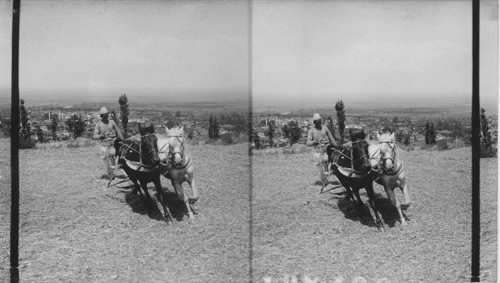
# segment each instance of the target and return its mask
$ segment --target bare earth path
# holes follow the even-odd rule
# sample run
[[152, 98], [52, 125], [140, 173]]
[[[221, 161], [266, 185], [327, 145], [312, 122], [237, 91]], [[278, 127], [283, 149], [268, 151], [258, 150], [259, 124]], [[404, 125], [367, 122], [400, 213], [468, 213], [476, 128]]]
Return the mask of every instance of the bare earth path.
[[[397, 219], [397, 212], [392, 208], [382, 187], [376, 184], [377, 202], [385, 224], [385, 232], [378, 232], [369, 214], [359, 212], [347, 198], [342, 187], [318, 195], [320, 187], [314, 185], [318, 177], [309, 154], [258, 156], [253, 157], [254, 212], [253, 237], [254, 256], [253, 263], [255, 278], [280, 283], [284, 278], [313, 279], [330, 282], [341, 279], [350, 282], [358, 277], [362, 277], [372, 282], [379, 280], [388, 280], [392, 282], [438, 281], [443, 282], [469, 281], [470, 271], [471, 227], [471, 151], [467, 148], [445, 151], [398, 151], [398, 156], [405, 162], [409, 189], [413, 203], [407, 211], [410, 220], [404, 229]], [[492, 257], [496, 258], [496, 217], [496, 185], [497, 159], [482, 160], [483, 179], [482, 187], [483, 193], [483, 234], [486, 238], [483, 243], [483, 281], [496, 281], [496, 275], [492, 271], [497, 267]], [[361, 190], [362, 198], [366, 198], [365, 190]], [[402, 194], [398, 190], [397, 194], [402, 200]]]
[[[168, 203], [176, 220], [172, 226], [167, 226], [159, 217], [159, 208], [145, 205], [140, 196], [130, 194], [131, 188], [104, 188], [108, 181], [100, 179], [103, 170], [97, 147], [71, 149], [23, 150], [20, 154], [21, 165], [20, 274], [21, 280], [27, 282], [52, 282], [56, 281], [73, 282], [107, 281], [216, 282], [226, 281], [241, 282], [248, 281], [249, 271], [249, 205], [248, 201], [249, 163], [246, 144], [230, 146], [193, 146], [186, 149], [193, 157], [195, 168], [195, 176], [201, 197], [195, 207], [199, 213], [193, 221], [181, 216], [184, 209], [180, 202], [173, 200]], [[2, 257], [3, 273], [8, 277], [8, 258]], [[162, 185], [165, 190], [172, 190], [169, 180], [162, 178]], [[2, 251], [5, 252], [5, 233], [2, 229]], [[6, 226], [4, 212], [2, 207], [2, 228]], [[150, 183], [150, 193], [155, 196], [154, 186]], [[7, 202], [2, 198], [2, 206]], [[191, 189], [186, 192], [191, 196]]]

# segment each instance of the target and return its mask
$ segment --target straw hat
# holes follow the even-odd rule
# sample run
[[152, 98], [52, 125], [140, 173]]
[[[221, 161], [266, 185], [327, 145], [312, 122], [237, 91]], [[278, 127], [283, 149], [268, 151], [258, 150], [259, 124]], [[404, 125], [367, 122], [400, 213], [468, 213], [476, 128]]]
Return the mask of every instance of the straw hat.
[[313, 116], [312, 120], [314, 121], [322, 119], [321, 118], [321, 116], [317, 113], [316, 112]]
[[101, 107], [100, 111], [100, 115], [103, 115], [108, 114], [108, 111], [106, 107]]

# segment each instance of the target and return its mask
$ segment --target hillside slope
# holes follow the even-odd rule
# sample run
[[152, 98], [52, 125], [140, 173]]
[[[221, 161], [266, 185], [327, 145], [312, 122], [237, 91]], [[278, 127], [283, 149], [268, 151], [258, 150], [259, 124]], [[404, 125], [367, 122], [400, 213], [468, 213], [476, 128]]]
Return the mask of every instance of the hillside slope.
[[[23, 150], [20, 154], [21, 201], [20, 274], [21, 280], [27, 282], [39, 281], [48, 282], [58, 281], [71, 282], [109, 281], [113, 280], [122, 282], [132, 280], [142, 281], [195, 282], [249, 281], [249, 204], [248, 199], [249, 163], [246, 145], [228, 146], [193, 146], [186, 149], [193, 157], [195, 168], [195, 176], [201, 197], [195, 206], [198, 213], [193, 221], [182, 215], [184, 206], [167, 192], [171, 200], [168, 204], [177, 221], [170, 227], [162, 221], [157, 207], [147, 206], [139, 195], [130, 194], [131, 188], [119, 188], [127, 182], [114, 187], [104, 188], [108, 181], [100, 178], [104, 171], [97, 147], [71, 149]], [[2, 257], [3, 276], [8, 276], [8, 258]], [[162, 185], [166, 191], [173, 189], [168, 179], [162, 178]], [[6, 243], [4, 229], [2, 229], [2, 244]], [[155, 196], [154, 186], [150, 184], [150, 193]], [[187, 195], [192, 195], [191, 190], [187, 188]], [[2, 228], [6, 227], [3, 215]], [[8, 202], [2, 197], [2, 205]]]
[[[107, 181], [100, 178], [103, 171], [97, 148], [21, 150], [21, 217], [20, 272], [22, 281], [120, 281], [129, 280], [183, 282], [247, 282], [249, 274], [249, 205], [248, 201], [249, 165], [246, 145], [222, 146], [188, 146], [195, 162], [197, 179], [201, 198], [195, 207], [199, 213], [193, 222], [184, 217], [168, 227], [158, 218], [159, 210], [145, 206], [139, 196], [130, 195], [130, 188], [105, 187]], [[381, 187], [376, 185], [378, 200], [386, 231], [379, 233], [366, 213], [360, 213], [344, 196], [342, 187], [318, 195], [320, 187], [314, 185], [317, 175], [309, 154], [258, 156], [252, 157], [253, 179], [253, 273], [255, 283], [265, 278], [276, 282], [287, 277], [306, 277], [332, 281], [343, 278], [348, 281], [360, 276], [372, 281], [385, 278], [391, 282], [411, 281], [470, 281], [470, 194], [470, 148], [438, 152], [422, 151], [398, 151], [398, 155], [406, 164], [409, 188], [413, 203], [407, 211], [410, 220], [406, 228], [400, 227], [396, 214]], [[481, 159], [481, 278], [483, 282], [496, 282], [497, 204], [497, 159]], [[10, 149], [8, 140], [1, 139], [0, 147], [0, 282], [9, 281], [10, 182]], [[169, 205], [177, 218], [181, 217], [182, 205], [172, 200]], [[161, 179], [165, 190], [172, 189], [167, 179]]]
[[[425, 281], [436, 280], [442, 282], [468, 281], [470, 276], [471, 234], [471, 149], [463, 148], [449, 151], [398, 151], [398, 155], [405, 163], [410, 195], [413, 203], [406, 212], [410, 219], [405, 229], [399, 223], [397, 213], [388, 200], [382, 186], [375, 185], [378, 206], [385, 225], [385, 232], [378, 232], [368, 212], [360, 213], [347, 197], [342, 186], [318, 195], [320, 187], [313, 184], [319, 179], [310, 154], [259, 156], [253, 158], [254, 212], [253, 222], [254, 272], [256, 278], [266, 278], [275, 282], [283, 278], [306, 277], [329, 281], [345, 279], [349, 282], [361, 276], [372, 282], [381, 279], [387, 279], [392, 282]], [[496, 282], [496, 263], [492, 260], [497, 255], [493, 245], [497, 242], [496, 227], [497, 212], [492, 204], [496, 204], [496, 181], [497, 159], [483, 159], [482, 166], [484, 179], [482, 185], [483, 197], [483, 235], [487, 235], [483, 242], [483, 279]], [[361, 190], [362, 198], [366, 198], [365, 190]], [[402, 199], [402, 194], [398, 189], [397, 196]]]

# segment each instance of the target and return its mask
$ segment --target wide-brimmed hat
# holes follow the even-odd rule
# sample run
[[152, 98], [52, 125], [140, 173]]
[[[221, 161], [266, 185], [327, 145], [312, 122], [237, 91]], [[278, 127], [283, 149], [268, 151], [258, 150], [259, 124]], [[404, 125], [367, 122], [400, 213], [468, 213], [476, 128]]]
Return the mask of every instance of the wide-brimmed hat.
[[108, 114], [108, 111], [106, 107], [101, 107], [100, 111], [100, 115], [103, 115]]
[[316, 113], [313, 115], [312, 121], [313, 119], [313, 121], [320, 120], [321, 118], [320, 114]]

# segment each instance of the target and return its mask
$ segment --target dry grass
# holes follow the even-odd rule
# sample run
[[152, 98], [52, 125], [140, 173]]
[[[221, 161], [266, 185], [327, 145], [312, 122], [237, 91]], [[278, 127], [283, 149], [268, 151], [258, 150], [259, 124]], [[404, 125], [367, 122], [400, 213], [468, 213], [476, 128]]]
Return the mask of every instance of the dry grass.
[[[315, 278], [323, 282], [342, 280], [352, 281], [361, 276], [371, 282], [384, 279], [393, 282], [435, 281], [442, 282], [469, 281], [470, 272], [471, 214], [471, 150], [466, 148], [447, 151], [398, 151], [398, 155], [405, 163], [410, 193], [413, 203], [407, 211], [410, 220], [406, 228], [402, 227], [397, 219], [397, 213], [388, 200], [381, 186], [376, 185], [377, 204], [385, 225], [385, 232], [379, 233], [368, 212], [360, 213], [347, 198], [342, 187], [318, 195], [320, 187], [313, 184], [319, 179], [310, 154], [259, 156], [253, 157], [254, 213], [253, 220], [254, 274], [256, 279], [264, 279], [271, 282], [280, 282], [287, 278]], [[483, 281], [496, 281], [496, 225], [496, 178], [485, 177], [482, 184], [483, 198]], [[496, 158], [495, 162], [482, 160], [483, 176], [496, 176]], [[365, 191], [362, 189], [362, 198], [366, 199]], [[398, 198], [402, 198], [402, 193], [397, 191]]]
[[288, 154], [301, 154], [306, 153], [313, 152], [313, 148], [309, 146], [307, 146], [303, 144], [295, 144], [290, 147], [291, 146], [280, 148], [274, 148], [256, 149], [252, 149], [252, 156], [267, 156], [271, 155]]
[[11, 181], [10, 158], [10, 140], [3, 137], [0, 141], [0, 193], [0, 282], [9, 282], [10, 254], [10, 229], [11, 195]]
[[[248, 281], [249, 271], [249, 205], [248, 201], [249, 163], [246, 144], [222, 147], [202, 146], [188, 146], [187, 151], [192, 154], [196, 168], [195, 174], [201, 198], [195, 207], [198, 213], [192, 221], [182, 214], [186, 208], [168, 192], [171, 200], [168, 204], [176, 220], [173, 226], [166, 226], [161, 219], [158, 207], [148, 205], [137, 195], [130, 195], [131, 188], [104, 188], [108, 181], [100, 178], [104, 170], [96, 147], [25, 150], [20, 153], [21, 202], [20, 273], [21, 280], [27, 282], [63, 282], [128, 281], [197, 282]], [[2, 197], [2, 228], [7, 225], [5, 204], [10, 201]], [[173, 191], [167, 179], [161, 178], [165, 191]], [[8, 271], [8, 258], [2, 257], [3, 271]], [[2, 229], [2, 249], [6, 246], [6, 230]], [[154, 197], [154, 186], [150, 183], [150, 191]], [[191, 196], [191, 189], [186, 192]]]
[[[130, 188], [104, 188], [108, 180], [100, 179], [103, 170], [96, 146], [73, 148], [64, 147], [41, 150], [23, 150], [20, 154], [21, 166], [20, 273], [22, 282], [157, 281], [176, 282], [248, 282], [249, 257], [248, 200], [249, 165], [246, 144], [225, 146], [189, 146], [187, 150], [193, 155], [201, 199], [195, 206], [199, 213], [193, 222], [182, 216], [183, 208], [179, 202], [171, 200], [168, 204], [178, 221], [168, 228], [160, 219], [158, 208], [145, 205], [139, 196], [129, 195]], [[342, 187], [318, 195], [320, 187], [313, 185], [318, 177], [309, 152], [290, 154], [264, 154], [253, 157], [253, 268], [254, 282], [279, 282], [312, 279], [331, 282], [338, 280], [350, 282], [361, 276], [371, 282], [385, 279], [391, 282], [414, 281], [463, 282], [470, 280], [470, 194], [471, 149], [463, 148], [446, 151], [398, 151], [399, 157], [405, 161], [412, 204], [407, 213], [411, 219], [406, 228], [400, 227], [395, 210], [390, 205], [382, 188], [377, 185], [378, 203], [386, 230], [380, 234], [374, 226], [369, 215], [358, 211], [344, 196]], [[481, 159], [481, 278], [483, 282], [496, 282], [497, 204], [497, 158]], [[10, 178], [10, 142], [3, 138], [0, 142], [0, 250], [0, 282], [8, 282], [9, 274]], [[163, 186], [171, 190], [168, 180], [162, 179]], [[154, 196], [154, 190], [150, 184], [150, 191]]]

